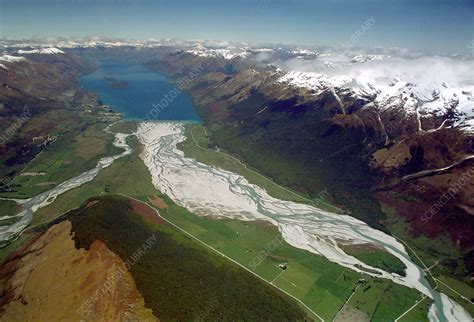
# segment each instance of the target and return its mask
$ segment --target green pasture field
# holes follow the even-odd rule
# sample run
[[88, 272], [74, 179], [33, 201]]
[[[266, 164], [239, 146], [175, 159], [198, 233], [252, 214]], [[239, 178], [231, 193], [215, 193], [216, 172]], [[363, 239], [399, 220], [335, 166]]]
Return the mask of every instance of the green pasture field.
[[113, 145], [113, 136], [102, 131], [104, 124], [97, 124], [86, 128], [82, 133], [78, 131], [72, 131], [60, 136], [57, 140], [47, 147], [30, 162], [23, 170], [21, 174], [15, 176], [8, 186], [12, 191], [1, 193], [1, 197], [20, 198], [28, 198], [48, 190], [62, 182], [82, 173], [95, 167], [100, 158], [110, 155], [118, 154], [120, 150]]

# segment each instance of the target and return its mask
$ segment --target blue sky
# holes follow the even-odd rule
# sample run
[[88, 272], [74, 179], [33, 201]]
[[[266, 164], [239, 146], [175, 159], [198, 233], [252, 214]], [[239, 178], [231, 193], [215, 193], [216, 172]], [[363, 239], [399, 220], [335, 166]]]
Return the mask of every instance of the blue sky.
[[156, 38], [202, 39], [259, 42], [280, 42], [311, 45], [339, 46], [347, 42], [368, 18], [374, 17], [376, 23], [358, 40], [357, 45], [368, 46], [397, 47], [435, 52], [468, 52], [473, 50], [468, 47], [474, 43], [474, 0], [285, 0], [219, 0], [176, 0], [172, 1], [160, 0], [153, 1], [135, 0], [55, 0], [0, 0], [0, 36], [6, 38], [12, 37], [79, 36], [124, 37], [141, 39]]

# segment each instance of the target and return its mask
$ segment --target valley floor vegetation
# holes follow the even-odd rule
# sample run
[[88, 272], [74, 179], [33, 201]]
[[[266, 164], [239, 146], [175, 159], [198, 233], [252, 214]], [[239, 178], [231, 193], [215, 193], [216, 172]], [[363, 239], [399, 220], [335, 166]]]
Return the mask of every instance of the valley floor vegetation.
[[[248, 223], [235, 220], [218, 220], [206, 217], [199, 217], [173, 203], [171, 199], [157, 191], [151, 182], [150, 174], [140, 158], [141, 145], [133, 135], [127, 140], [133, 149], [133, 153], [118, 160], [109, 167], [101, 171], [94, 180], [63, 194], [52, 204], [36, 211], [32, 226], [51, 221], [71, 209], [80, 207], [90, 198], [115, 194], [124, 195], [135, 198], [152, 206], [160, 199], [161, 215], [191, 234], [260, 276], [264, 279], [299, 299], [325, 320], [332, 320], [344, 306], [361, 312], [372, 320], [378, 321], [393, 320], [411, 307], [421, 297], [418, 292], [386, 280], [369, 277], [344, 268], [325, 259], [305, 251], [294, 248], [283, 242], [269, 253], [266, 247], [270, 242], [282, 237], [276, 228], [262, 223], [254, 222]], [[417, 315], [417, 320], [424, 321], [427, 316], [427, 307], [419, 306], [409, 313]], [[253, 261], [263, 250], [265, 254], [258, 265], [252, 265]], [[288, 268], [283, 271], [277, 266], [283, 263], [288, 263]], [[120, 233], [128, 234], [125, 228]], [[182, 234], [176, 230], [175, 234]], [[10, 250], [15, 248], [14, 243]]]

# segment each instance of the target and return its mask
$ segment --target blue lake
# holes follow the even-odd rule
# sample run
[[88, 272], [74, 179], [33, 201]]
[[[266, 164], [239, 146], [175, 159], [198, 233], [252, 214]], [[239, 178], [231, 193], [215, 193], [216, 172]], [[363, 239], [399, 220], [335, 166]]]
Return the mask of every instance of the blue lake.
[[[147, 120], [151, 111], [154, 114], [153, 120], [162, 120], [183, 121], [200, 122], [201, 120], [196, 112], [190, 96], [187, 93], [181, 92], [176, 96], [176, 85], [170, 82], [168, 78], [164, 75], [149, 69], [143, 65], [117, 61], [102, 61], [95, 72], [81, 77], [81, 85], [86, 89], [97, 93], [104, 104], [111, 106], [113, 110], [123, 113], [126, 119], [141, 120]], [[161, 105], [157, 108], [155, 108], [155, 112], [152, 111], [157, 104]]]

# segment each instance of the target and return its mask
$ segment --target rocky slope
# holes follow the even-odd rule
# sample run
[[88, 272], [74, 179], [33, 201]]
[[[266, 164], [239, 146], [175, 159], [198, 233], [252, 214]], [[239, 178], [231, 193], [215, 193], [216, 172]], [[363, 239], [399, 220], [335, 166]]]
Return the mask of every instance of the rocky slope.
[[[88, 250], [76, 248], [71, 232], [72, 224], [68, 221], [63, 221], [50, 228], [27, 248], [13, 255], [4, 264], [1, 274], [6, 287], [3, 292], [2, 298], [3, 304], [1, 316], [3, 321], [42, 321], [77, 320], [130, 321], [134, 320], [153, 321], [157, 320], [150, 309], [146, 308], [143, 298], [137, 289], [133, 278], [129, 272], [123, 269], [125, 263], [102, 242], [98, 240], [93, 243]], [[110, 278], [117, 275], [121, 278]]]

